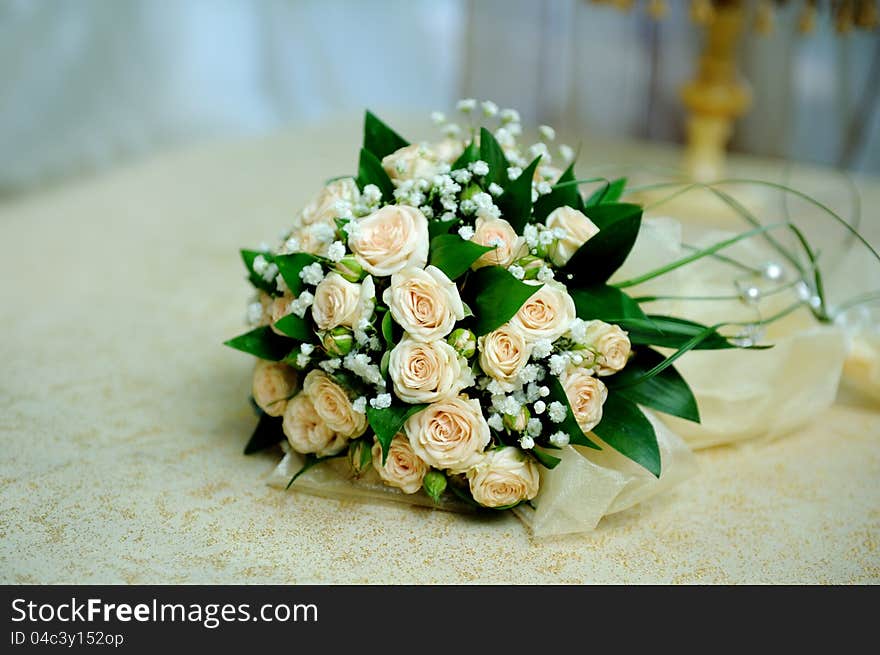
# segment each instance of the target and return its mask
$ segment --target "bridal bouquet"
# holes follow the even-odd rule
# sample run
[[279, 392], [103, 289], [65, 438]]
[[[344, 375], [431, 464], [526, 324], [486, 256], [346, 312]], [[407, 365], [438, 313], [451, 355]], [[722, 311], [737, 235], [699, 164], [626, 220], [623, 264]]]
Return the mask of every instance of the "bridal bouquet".
[[[251, 392], [261, 418], [244, 453], [254, 453], [280, 443], [303, 458], [288, 483], [324, 460], [346, 457], [349, 478], [372, 474], [404, 494], [424, 494], [438, 504], [448, 498], [485, 508], [508, 509], [533, 501], [567, 449], [614, 450], [658, 477], [663, 464], [654, 421], [643, 412], [644, 408], [699, 422], [696, 399], [672, 363], [688, 350], [757, 347], [751, 340], [737, 341], [720, 334], [721, 324], [708, 326], [672, 316], [648, 314], [624, 289], [723, 249], [739, 238], [712, 246], [633, 279], [609, 285], [609, 279], [627, 259], [643, 223], [641, 206], [619, 201], [626, 181], [580, 180], [575, 175], [572, 148], [553, 146], [554, 130], [541, 126], [541, 141], [527, 148], [520, 145], [522, 129], [517, 112], [464, 100], [458, 106], [470, 124], [463, 126], [435, 116], [447, 135], [440, 142], [411, 144], [368, 111], [356, 177], [332, 179], [293, 220], [279, 247], [241, 251], [256, 296], [247, 311], [253, 329], [226, 344], [258, 357]], [[578, 189], [584, 184], [599, 185], [587, 198]], [[477, 126], [481, 117], [493, 125]]]

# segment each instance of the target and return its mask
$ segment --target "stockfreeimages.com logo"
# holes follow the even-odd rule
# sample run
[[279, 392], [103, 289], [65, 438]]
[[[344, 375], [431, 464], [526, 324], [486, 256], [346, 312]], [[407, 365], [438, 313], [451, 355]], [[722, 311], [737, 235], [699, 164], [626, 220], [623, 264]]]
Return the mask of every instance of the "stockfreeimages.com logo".
[[91, 623], [100, 621], [105, 623], [154, 622], [158, 623], [169, 622], [197, 623], [208, 629], [215, 629], [223, 623], [256, 621], [269, 622], [318, 622], [318, 607], [314, 604], [297, 603], [262, 604], [253, 612], [250, 604], [190, 603], [161, 603], [156, 599], [143, 603], [105, 603], [101, 598], [90, 598], [83, 601], [72, 598], [69, 602], [53, 603], [37, 603], [20, 597], [12, 601], [12, 622], [46, 623], [52, 622], [73, 623]]

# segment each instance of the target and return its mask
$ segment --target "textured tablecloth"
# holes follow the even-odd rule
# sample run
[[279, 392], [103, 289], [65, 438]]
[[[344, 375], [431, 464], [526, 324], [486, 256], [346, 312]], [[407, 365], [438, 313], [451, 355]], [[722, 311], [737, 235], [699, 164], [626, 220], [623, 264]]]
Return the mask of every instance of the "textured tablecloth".
[[[331, 129], [294, 130], [269, 139], [197, 147], [0, 204], [0, 581], [9, 583], [468, 582], [548, 583], [879, 582], [880, 574], [880, 412], [855, 398], [846, 398], [814, 424], [780, 441], [698, 452], [699, 474], [671, 492], [604, 520], [593, 534], [535, 541], [513, 516], [486, 521], [444, 512], [393, 505], [367, 505], [281, 492], [264, 485], [275, 458], [240, 454], [255, 420], [247, 401], [253, 359], [219, 345], [242, 330], [247, 287], [237, 253], [239, 246], [273, 243], [290, 216], [329, 176], [353, 169], [360, 127], [351, 119]], [[592, 152], [625, 160], [675, 163], [671, 151], [629, 146]], [[868, 180], [861, 188], [876, 224], [880, 182]]]

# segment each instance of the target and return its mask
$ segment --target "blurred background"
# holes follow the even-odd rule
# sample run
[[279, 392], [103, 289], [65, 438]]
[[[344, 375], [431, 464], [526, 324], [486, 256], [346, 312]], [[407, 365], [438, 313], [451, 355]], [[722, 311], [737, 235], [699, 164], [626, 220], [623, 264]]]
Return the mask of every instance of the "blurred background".
[[[567, 0], [0, 0], [0, 195], [17, 194], [46, 183], [88, 173], [191, 142], [268, 133], [281, 127], [361, 113], [364, 107], [398, 114], [452, 109], [457, 98], [472, 96], [519, 109], [526, 123], [549, 123], [572, 135], [682, 143], [686, 125], [680, 87], [696, 74], [710, 2], [597, 2]], [[876, 4], [872, 2], [743, 2], [743, 30], [737, 50], [737, 67], [752, 90], [751, 109], [738, 121], [729, 146], [734, 151], [818, 163], [858, 172], [880, 173], [880, 41], [876, 26]]]

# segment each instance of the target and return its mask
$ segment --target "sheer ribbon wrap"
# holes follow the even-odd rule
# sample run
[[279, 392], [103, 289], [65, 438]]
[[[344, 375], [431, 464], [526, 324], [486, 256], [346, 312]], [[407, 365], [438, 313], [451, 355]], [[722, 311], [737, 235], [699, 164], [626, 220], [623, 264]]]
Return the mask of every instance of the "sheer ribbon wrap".
[[[524, 503], [513, 510], [538, 538], [593, 530], [603, 516], [624, 510], [670, 488], [693, 474], [696, 468], [693, 454], [683, 441], [653, 416], [648, 414], [657, 434], [661, 455], [662, 474], [658, 478], [607, 446], [600, 450], [569, 446], [553, 453], [563, 460], [554, 470], [541, 470], [541, 490], [530, 506]], [[475, 512], [473, 507], [446, 495], [438, 506], [425, 493], [405, 494], [398, 489], [384, 485], [372, 468], [359, 478], [354, 477], [345, 457], [321, 462], [298, 477], [294, 484], [296, 490], [325, 497], [366, 501], [389, 501], [459, 512]], [[305, 463], [304, 457], [292, 451], [284, 444], [285, 456], [269, 476], [269, 484], [283, 489]]]

